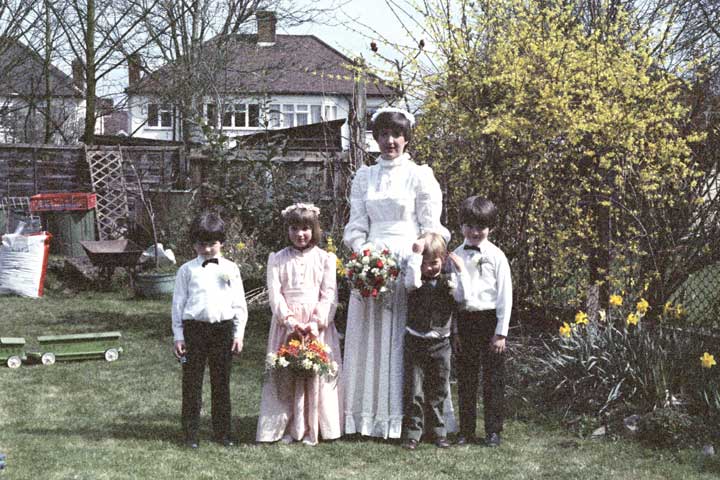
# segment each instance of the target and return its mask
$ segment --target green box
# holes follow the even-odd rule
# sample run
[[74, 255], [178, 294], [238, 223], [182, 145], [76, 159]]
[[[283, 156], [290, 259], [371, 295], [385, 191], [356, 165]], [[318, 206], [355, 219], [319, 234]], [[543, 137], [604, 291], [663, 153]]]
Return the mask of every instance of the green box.
[[0, 337], [0, 361], [4, 362], [9, 368], [17, 368], [26, 360], [25, 339], [20, 337]]
[[104, 359], [108, 361], [116, 361], [123, 350], [119, 343], [121, 332], [101, 332], [95, 333], [38, 336], [39, 351], [33, 355], [40, 357], [41, 362], [46, 365], [51, 365], [57, 360]]

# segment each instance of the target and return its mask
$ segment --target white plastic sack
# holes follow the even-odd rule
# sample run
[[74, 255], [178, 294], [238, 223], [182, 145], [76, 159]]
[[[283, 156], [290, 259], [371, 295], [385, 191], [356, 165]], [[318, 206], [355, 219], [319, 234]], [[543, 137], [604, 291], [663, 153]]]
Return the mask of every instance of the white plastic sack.
[[0, 294], [16, 294], [28, 297], [38, 298], [42, 296], [51, 236], [47, 231], [35, 234], [25, 235], [17, 233], [3, 235], [0, 247]]
[[[171, 249], [164, 249], [162, 243], [157, 243], [157, 254], [159, 262], [159, 266], [169, 265], [172, 264], [176, 264], [176, 259], [174, 253]], [[142, 253], [139, 261], [143, 263], [151, 260], [154, 261], [156, 251], [155, 246], [150, 246]]]

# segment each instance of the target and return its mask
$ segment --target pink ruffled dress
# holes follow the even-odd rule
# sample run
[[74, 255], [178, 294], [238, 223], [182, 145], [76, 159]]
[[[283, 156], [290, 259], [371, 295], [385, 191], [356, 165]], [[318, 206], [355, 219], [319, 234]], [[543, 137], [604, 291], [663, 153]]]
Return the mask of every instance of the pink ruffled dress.
[[273, 314], [266, 353], [275, 353], [286, 340], [293, 322], [302, 327], [316, 324], [318, 331], [318, 339], [330, 347], [330, 359], [338, 364], [338, 373], [334, 376], [316, 376], [309, 378], [297, 378], [284, 371], [272, 370], [267, 373], [263, 387], [256, 437], [257, 442], [274, 442], [282, 438], [314, 444], [321, 440], [338, 439], [342, 434], [343, 416], [342, 399], [338, 380], [341, 369], [339, 337], [333, 321], [336, 304], [336, 256], [317, 247], [302, 251], [289, 247], [268, 256], [267, 279], [270, 306]]

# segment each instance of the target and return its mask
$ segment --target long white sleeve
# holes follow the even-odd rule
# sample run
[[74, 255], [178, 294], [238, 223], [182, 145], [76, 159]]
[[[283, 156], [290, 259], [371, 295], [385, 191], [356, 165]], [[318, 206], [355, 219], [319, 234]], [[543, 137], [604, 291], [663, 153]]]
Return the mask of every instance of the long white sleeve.
[[363, 166], [356, 171], [351, 187], [350, 202], [350, 211], [349, 220], [344, 230], [343, 239], [346, 246], [354, 251], [359, 251], [366, 242], [369, 234], [370, 222], [365, 204], [365, 199], [368, 186], [369, 167]]

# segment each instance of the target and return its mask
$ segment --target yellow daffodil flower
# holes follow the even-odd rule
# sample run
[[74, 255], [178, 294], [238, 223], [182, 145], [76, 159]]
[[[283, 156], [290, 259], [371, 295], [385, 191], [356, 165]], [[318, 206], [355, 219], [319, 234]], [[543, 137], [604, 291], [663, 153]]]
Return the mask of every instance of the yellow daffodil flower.
[[675, 308], [675, 317], [679, 319], [685, 316], [686, 312], [684, 308], [681, 304], [677, 304]]
[[641, 298], [641, 300], [637, 303], [636, 308], [638, 313], [644, 315], [646, 314], [649, 308], [649, 304], [648, 301], [643, 298]]
[[674, 310], [673, 307], [672, 303], [669, 301], [668, 301], [664, 304], [663, 309], [663, 316], [668, 316]]
[[238, 242], [235, 246], [237, 250], [242, 250], [246, 248], [246, 244], [243, 242]]
[[336, 246], [334, 245], [334, 241], [332, 237], [327, 237], [327, 244], [326, 251], [333, 253], [336, 253]]
[[703, 356], [701, 357], [700, 358], [701, 364], [703, 368], [711, 368], [711, 367], [716, 365], [716, 362], [713, 355], [709, 354], [708, 352], [704, 352]]
[[563, 325], [559, 328], [559, 332], [560, 336], [568, 338], [571, 336], [572, 329], [568, 323], [563, 321]]
[[587, 325], [588, 323], [588, 316], [585, 312], [581, 311], [579, 311], [575, 316], [575, 323], [579, 325]]
[[626, 320], [627, 325], [638, 325], [639, 321], [639, 315], [636, 313], [629, 313]]
[[610, 296], [609, 301], [610, 306], [621, 306], [623, 302], [623, 300], [622, 296], [615, 294], [614, 294]]

